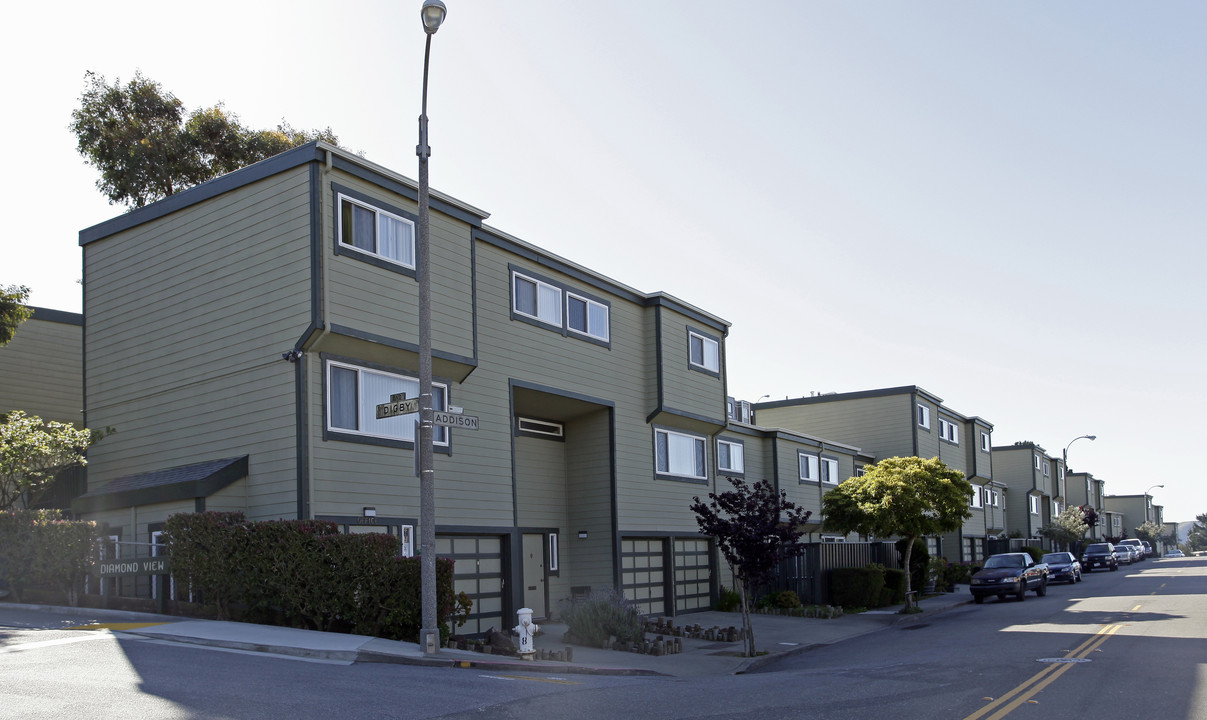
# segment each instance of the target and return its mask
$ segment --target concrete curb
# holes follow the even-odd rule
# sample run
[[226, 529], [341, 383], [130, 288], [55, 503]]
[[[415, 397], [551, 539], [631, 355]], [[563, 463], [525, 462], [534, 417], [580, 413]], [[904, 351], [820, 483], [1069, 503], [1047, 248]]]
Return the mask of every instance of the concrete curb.
[[622, 676], [667, 676], [666, 674], [646, 669], [618, 667], [613, 668], [563, 664], [552, 664], [504, 659], [500, 660], [482, 660], [470, 657], [462, 658], [435, 656], [430, 657], [399, 655], [378, 651], [360, 651], [356, 663], [375, 663], [470, 669], [483, 669], [495, 671], [522, 672], [549, 672], [567, 674], [588, 674]]

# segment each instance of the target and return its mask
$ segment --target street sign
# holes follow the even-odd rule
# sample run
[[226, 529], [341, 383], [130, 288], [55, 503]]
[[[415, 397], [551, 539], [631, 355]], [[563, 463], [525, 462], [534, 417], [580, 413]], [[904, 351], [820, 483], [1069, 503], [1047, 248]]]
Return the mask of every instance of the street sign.
[[376, 405], [376, 419], [381, 419], [416, 413], [419, 412], [419, 398], [393, 400], [393, 396], [390, 402]]
[[477, 431], [479, 428], [479, 418], [476, 416], [443, 412], [438, 411], [433, 413], [433, 424], [453, 428], [465, 429]]

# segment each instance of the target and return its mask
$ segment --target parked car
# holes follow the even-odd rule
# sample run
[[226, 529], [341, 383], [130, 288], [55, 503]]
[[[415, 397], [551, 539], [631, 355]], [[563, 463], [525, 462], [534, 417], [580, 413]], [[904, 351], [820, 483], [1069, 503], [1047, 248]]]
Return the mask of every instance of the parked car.
[[1144, 550], [1145, 558], [1154, 556], [1154, 550], [1150, 542], [1146, 541], [1141, 541]]
[[1164, 557], [1169, 558], [1183, 558], [1185, 557], [1181, 550], [1175, 549], [1166, 552]]
[[1118, 569], [1118, 561], [1114, 545], [1110, 543], [1092, 543], [1086, 547], [1081, 560], [1083, 572], [1091, 572], [1096, 568], [1109, 568], [1112, 572]]
[[1049, 566], [1049, 582], [1066, 581], [1073, 583], [1080, 582], [1082, 578], [1082, 566], [1079, 560], [1070, 552], [1057, 552], [1045, 554], [1041, 560]]
[[1119, 541], [1115, 546], [1123, 545], [1130, 546], [1136, 550], [1136, 553], [1134, 554], [1133, 561], [1137, 562], [1144, 559], [1145, 555], [1143, 544], [1143, 541], [1135, 538], [1130, 538]]
[[1137, 551], [1130, 545], [1118, 544], [1114, 546], [1114, 551], [1119, 564], [1125, 565], [1129, 565], [1137, 561]]
[[982, 604], [986, 596], [995, 595], [1001, 599], [1013, 594], [1019, 601], [1025, 600], [1026, 591], [1033, 591], [1040, 597], [1046, 595], [1049, 571], [1048, 566], [1044, 562], [1036, 563], [1027, 552], [997, 554], [989, 557], [982, 568], [973, 574], [970, 583], [970, 590], [975, 603]]

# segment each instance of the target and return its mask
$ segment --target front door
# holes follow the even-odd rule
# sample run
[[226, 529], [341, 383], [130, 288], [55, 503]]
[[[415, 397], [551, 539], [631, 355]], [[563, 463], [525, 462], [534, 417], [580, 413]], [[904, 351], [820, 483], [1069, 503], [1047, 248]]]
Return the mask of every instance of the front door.
[[546, 618], [546, 582], [543, 534], [524, 534], [522, 540], [523, 563], [524, 605], [532, 610], [534, 618]]

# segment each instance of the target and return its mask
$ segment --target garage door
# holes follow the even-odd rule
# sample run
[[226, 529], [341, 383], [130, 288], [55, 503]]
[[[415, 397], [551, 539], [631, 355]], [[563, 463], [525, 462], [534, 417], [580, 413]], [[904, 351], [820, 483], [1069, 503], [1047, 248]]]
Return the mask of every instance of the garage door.
[[634, 602], [641, 615], [661, 615], [666, 614], [664, 562], [664, 540], [656, 538], [627, 538], [621, 540], [621, 576], [622, 590], [626, 598]]
[[675, 603], [676, 613], [681, 613], [711, 609], [711, 565], [708, 539], [675, 539], [674, 544]]
[[503, 538], [499, 536], [437, 536], [437, 556], [454, 560], [454, 591], [464, 592], [474, 601], [467, 624], [452, 630], [457, 634], [474, 634], [493, 628], [500, 630], [510, 626], [503, 622], [503, 592], [504, 588], [503, 563]]

